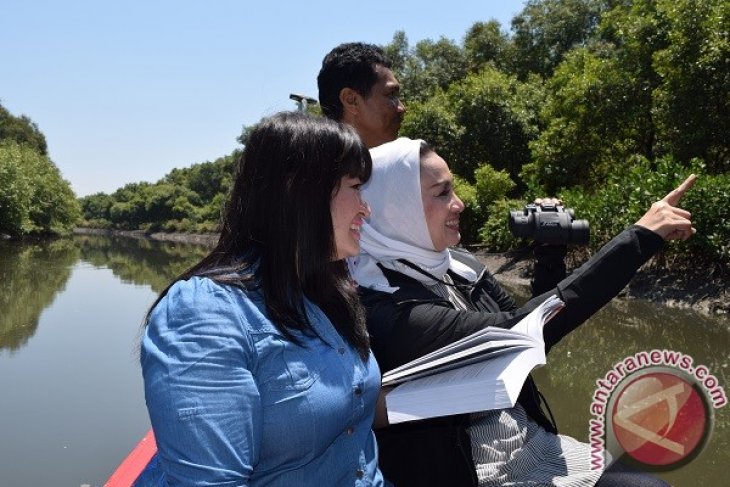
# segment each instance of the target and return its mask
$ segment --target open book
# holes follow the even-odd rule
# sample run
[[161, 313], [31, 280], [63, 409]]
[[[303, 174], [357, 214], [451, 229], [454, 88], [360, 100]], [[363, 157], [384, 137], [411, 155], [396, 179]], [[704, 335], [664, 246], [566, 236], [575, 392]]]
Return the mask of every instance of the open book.
[[542, 331], [544, 324], [562, 309], [565, 304], [556, 296], [552, 296], [510, 329], [487, 327], [471, 335], [385, 373], [382, 378], [382, 386], [398, 386], [386, 395], [386, 405], [390, 424], [441, 416], [513, 407], [526, 378], [532, 369], [545, 364], [546, 358]]

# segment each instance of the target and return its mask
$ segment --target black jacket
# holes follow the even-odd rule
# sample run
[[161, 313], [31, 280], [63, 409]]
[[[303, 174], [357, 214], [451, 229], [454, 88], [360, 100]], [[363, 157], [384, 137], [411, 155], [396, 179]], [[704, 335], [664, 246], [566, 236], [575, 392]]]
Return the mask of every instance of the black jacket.
[[[486, 326], [511, 327], [551, 295], [556, 294], [565, 302], [565, 308], [544, 327], [546, 351], [618, 294], [636, 272], [664, 243], [661, 237], [645, 228], [632, 226], [610, 241], [594, 256], [553, 288], [518, 307], [515, 302], [473, 256], [463, 251], [451, 251], [454, 257], [481, 273], [475, 284], [469, 284], [453, 273], [452, 278], [474, 311], [455, 310], [450, 302], [434, 294], [416, 280], [395, 271], [383, 270], [390, 284], [400, 288], [391, 294], [361, 288], [361, 296], [366, 309], [372, 348], [382, 370], [387, 371], [464, 337]], [[459, 486], [476, 485], [477, 480], [471, 456], [470, 441], [465, 429], [469, 416], [461, 415], [400, 424], [377, 430], [380, 464], [384, 476], [398, 487]], [[518, 399], [532, 419], [549, 431], [556, 432], [554, 425], [544, 416], [534, 382], [529, 378]]]

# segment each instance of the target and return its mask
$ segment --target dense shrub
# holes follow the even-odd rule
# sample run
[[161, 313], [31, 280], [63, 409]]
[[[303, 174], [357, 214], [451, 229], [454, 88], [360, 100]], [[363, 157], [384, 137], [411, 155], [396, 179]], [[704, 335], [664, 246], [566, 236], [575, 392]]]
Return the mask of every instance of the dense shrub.
[[711, 263], [715, 258], [726, 270], [730, 268], [730, 204], [730, 173], [713, 175], [702, 175], [692, 190], [688, 193], [682, 206], [691, 212], [697, 233], [688, 243], [689, 245], [688, 254], [697, 251], [703, 253], [709, 253]]
[[612, 174], [606, 185], [591, 193], [582, 188], [574, 188], [560, 192], [560, 196], [567, 204], [575, 209], [577, 218], [589, 219], [591, 227], [591, 248], [597, 249], [622, 230], [636, 221], [648, 210], [652, 203], [660, 199], [679, 184], [691, 173], [699, 175], [696, 184], [684, 197], [679, 206], [691, 212], [697, 234], [685, 243], [672, 243], [666, 247], [665, 254], [690, 262], [694, 254], [700, 254], [726, 268], [730, 262], [730, 209], [727, 204], [730, 193], [730, 174], [706, 175], [701, 161], [695, 159], [689, 168], [670, 157], [664, 157], [652, 162], [639, 156], [630, 160], [629, 169]]
[[481, 239], [480, 234], [482, 228], [490, 217], [490, 206], [495, 202], [501, 200], [514, 189], [515, 184], [505, 170], [497, 171], [489, 165], [483, 165], [474, 170], [474, 185], [455, 175], [455, 191], [462, 200], [466, 207], [460, 218], [460, 225], [462, 237], [462, 243], [466, 245], [476, 243]]
[[69, 232], [79, 219], [80, 209], [75, 196], [68, 182], [63, 179], [58, 169], [52, 161], [29, 146], [9, 140], [0, 143], [0, 232], [15, 236], [36, 233], [45, 233], [60, 234]]
[[138, 229], [150, 232], [161, 231], [195, 233], [215, 231], [220, 220], [222, 208], [232, 181], [235, 162], [239, 152], [234, 153], [211, 162], [196, 164], [188, 168], [174, 169], [159, 181], [155, 183], [130, 183], [110, 194], [99, 193], [79, 199], [83, 213], [83, 226], [94, 228], [108, 228], [128, 230]]
[[488, 217], [484, 222], [479, 231], [480, 242], [491, 252], [502, 252], [512, 250], [524, 246], [525, 242], [512, 236], [508, 228], [508, 217], [509, 211], [521, 209], [525, 205], [526, 201], [513, 199], [505, 199], [504, 198], [495, 201], [487, 207], [487, 213]]
[[477, 197], [475, 186], [458, 176], [454, 175], [454, 189], [459, 198], [463, 201], [465, 208], [460, 217], [460, 231], [462, 239], [462, 244], [466, 245], [478, 242], [478, 231], [484, 220], [485, 212], [480, 208]]

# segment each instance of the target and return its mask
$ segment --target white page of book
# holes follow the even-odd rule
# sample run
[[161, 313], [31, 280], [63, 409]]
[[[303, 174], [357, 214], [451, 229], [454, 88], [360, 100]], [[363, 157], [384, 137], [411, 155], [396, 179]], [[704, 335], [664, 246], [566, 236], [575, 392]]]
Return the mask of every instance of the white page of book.
[[511, 328], [511, 330], [529, 335], [543, 341], [543, 330], [544, 324], [550, 320], [565, 304], [555, 295], [552, 295], [530, 313]]
[[523, 383], [532, 369], [545, 363], [544, 350], [537, 348], [529, 348], [515, 355], [507, 355], [484, 362], [479, 362], [438, 374], [405, 383], [389, 393], [386, 397], [386, 405], [390, 424], [426, 418], [514, 407]]
[[409, 420], [463, 413], [472, 410], [484, 410], [504, 406], [505, 392], [499, 376], [512, 359], [508, 356], [501, 356], [487, 362], [478, 363], [455, 369], [439, 374], [404, 383], [386, 395], [386, 406], [390, 424]]
[[[414, 365], [412, 361], [407, 367], [397, 371], [392, 371], [383, 375], [382, 380], [383, 385], [391, 385], [404, 378], [409, 380], [427, 374], [439, 373], [443, 370], [464, 364], [487, 360], [494, 356], [517, 349], [542, 345], [524, 334], [522, 339], [489, 341], [460, 351], [426, 361], [420, 361]], [[453, 367], [448, 367], [449, 363]]]
[[513, 407], [526, 378], [534, 368], [545, 364], [545, 352], [542, 331], [544, 323], [555, 315], [565, 305], [555, 296], [551, 296], [511, 329], [488, 327], [445, 347], [391, 371], [383, 376], [383, 385], [392, 385], [403, 382], [386, 396], [389, 421], [393, 423], [454, 414]]
[[494, 327], [487, 327], [459, 340], [387, 372], [383, 376], [384, 380], [389, 380], [395, 377], [403, 377], [402, 371], [411, 370], [419, 372], [425, 369], [415, 367], [421, 364], [435, 361], [440, 358], [449, 355], [464, 357], [472, 356], [472, 353], [459, 354], [463, 351], [475, 346], [474, 353], [489, 349], [489, 346], [483, 346], [484, 343], [501, 341], [506, 342], [513, 339], [519, 344], [523, 344], [525, 339], [535, 340], [535, 345], [543, 344], [542, 331], [544, 322], [548, 320], [563, 307], [563, 302], [553, 294], [510, 329]]
[[517, 354], [512, 362], [505, 367], [500, 377], [504, 382], [506, 391], [512, 401], [511, 408], [515, 404], [518, 396], [527, 377], [533, 370], [546, 364], [546, 358], [544, 346], [542, 347], [525, 349]]
[[530, 338], [525, 334], [514, 330], [492, 327], [487, 327], [475, 333], [443, 347], [391, 370], [385, 373], [384, 377], [410, 368], [416, 365], [434, 360], [440, 357], [492, 341], [505, 341], [513, 339], [524, 340]]

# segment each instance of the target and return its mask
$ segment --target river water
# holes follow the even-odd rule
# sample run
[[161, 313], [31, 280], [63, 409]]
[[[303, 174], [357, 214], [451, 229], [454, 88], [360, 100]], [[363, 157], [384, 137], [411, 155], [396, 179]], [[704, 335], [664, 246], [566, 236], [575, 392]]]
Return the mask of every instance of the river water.
[[[206, 253], [205, 247], [121, 238], [81, 236], [41, 243], [0, 242], [0, 487], [100, 486], [149, 428], [144, 402], [137, 346], [142, 319], [150, 304], [171, 279]], [[723, 392], [730, 390], [730, 318], [710, 317], [689, 311], [672, 309], [637, 300], [616, 300], [549, 352], [548, 365], [534, 374], [562, 432], [589, 442], [589, 421], [594, 418], [590, 410], [598, 380], [605, 377], [620, 361], [639, 352], [660, 349], [681, 352], [715, 376]], [[726, 466], [730, 463], [730, 406], [714, 409], [708, 399], [712, 428], [700, 455], [679, 469], [657, 473], [674, 485], [727, 486]]]

